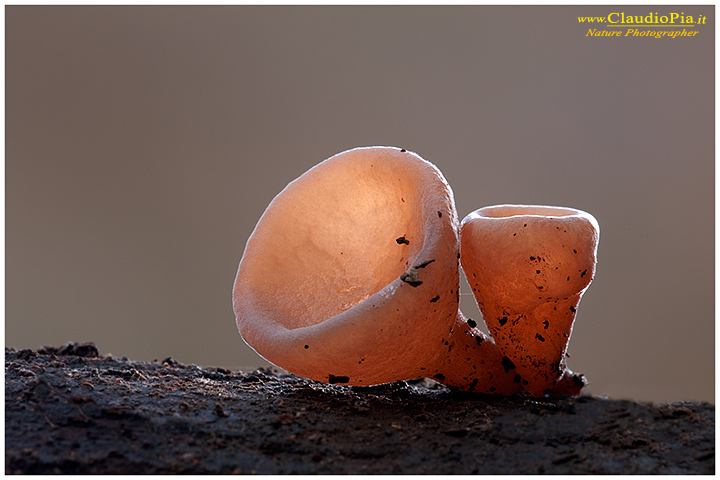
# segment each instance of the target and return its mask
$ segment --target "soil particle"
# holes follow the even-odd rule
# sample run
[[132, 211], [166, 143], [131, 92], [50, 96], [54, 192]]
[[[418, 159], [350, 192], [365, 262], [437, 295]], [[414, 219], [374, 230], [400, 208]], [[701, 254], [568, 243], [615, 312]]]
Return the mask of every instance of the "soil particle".
[[417, 270], [415, 268], [411, 268], [400, 276], [400, 280], [407, 283], [413, 287], [419, 287], [424, 282], [420, 280]]
[[336, 375], [329, 374], [328, 377], [328, 382], [331, 384], [343, 383], [347, 383], [350, 381], [349, 377], [340, 375], [336, 376]]
[[504, 356], [503, 357], [501, 363], [507, 374], [510, 370], [516, 369], [514, 364], [508, 357]]
[[418, 269], [424, 268], [435, 261], [435, 259], [432, 259], [425, 261], [413, 267], [413, 268]]
[[426, 378], [365, 387], [318, 383], [274, 369], [260, 369], [246, 373], [218, 368], [202, 368], [173, 361], [138, 362], [99, 355], [87, 344], [71, 344], [58, 348], [46, 347], [37, 351], [5, 349], [6, 474], [473, 474], [715, 474], [714, 406], [704, 403], [649, 404], [584, 396], [548, 400], [461, 393]]

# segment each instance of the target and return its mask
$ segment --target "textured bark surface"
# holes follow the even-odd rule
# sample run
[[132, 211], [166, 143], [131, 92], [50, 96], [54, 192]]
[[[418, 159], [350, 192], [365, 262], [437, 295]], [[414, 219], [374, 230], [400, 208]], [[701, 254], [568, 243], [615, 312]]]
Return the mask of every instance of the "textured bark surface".
[[505, 397], [464, 394], [425, 379], [368, 387], [351, 387], [319, 383], [268, 368], [246, 373], [178, 364], [170, 358], [157, 362], [138, 362], [99, 355], [93, 344], [70, 344], [57, 348], [47, 347], [38, 351], [5, 349], [6, 474], [158, 474], [162, 473], [367, 474], [713, 474], [715, 470], [714, 406], [704, 403], [647, 404], [590, 397], [536, 400], [521, 396]]

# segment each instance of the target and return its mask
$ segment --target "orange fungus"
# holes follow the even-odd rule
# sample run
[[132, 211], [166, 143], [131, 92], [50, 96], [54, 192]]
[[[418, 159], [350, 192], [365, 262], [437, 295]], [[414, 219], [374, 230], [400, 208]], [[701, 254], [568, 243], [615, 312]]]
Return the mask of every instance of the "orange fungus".
[[462, 263], [496, 344], [458, 310], [459, 286], [460, 229], [451, 188], [437, 167], [413, 153], [396, 147], [366, 147], [344, 151], [316, 165], [291, 183], [272, 200], [249, 238], [239, 266], [233, 292], [233, 305], [239, 330], [246, 343], [267, 360], [291, 372], [322, 382], [355, 385], [370, 385], [426, 376], [467, 391], [508, 394], [524, 389], [534, 394], [578, 394], [582, 382], [565, 367], [564, 356], [579, 298], [593, 276], [598, 225], [590, 215], [568, 208], [500, 206], [477, 210], [462, 222]]
[[536, 395], [553, 392], [577, 395], [584, 384], [581, 376], [574, 375], [565, 367], [565, 355], [580, 299], [594, 277], [599, 233], [597, 221], [590, 214], [572, 208], [522, 205], [499, 205], [480, 209], [467, 216], [462, 223], [462, 266], [489, 329], [504, 356], [514, 365], [513, 370], [524, 389]]

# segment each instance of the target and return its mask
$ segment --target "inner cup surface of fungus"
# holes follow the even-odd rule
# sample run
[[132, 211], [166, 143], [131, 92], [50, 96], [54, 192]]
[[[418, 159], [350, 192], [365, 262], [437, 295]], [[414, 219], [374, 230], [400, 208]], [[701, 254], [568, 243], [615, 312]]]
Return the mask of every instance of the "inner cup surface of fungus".
[[461, 235], [462, 266], [489, 329], [506, 360], [506, 364], [526, 390], [538, 396], [553, 390], [558, 393], [578, 394], [583, 382], [565, 367], [565, 355], [580, 298], [594, 277], [599, 233], [597, 221], [588, 213], [573, 208], [523, 205], [499, 205], [480, 209], [467, 216], [462, 222]]
[[447, 336], [456, 318], [458, 302], [458, 222], [452, 191], [437, 167], [413, 153], [394, 147], [364, 147], [338, 154], [315, 166], [290, 184], [271, 201], [248, 241], [236, 276], [233, 301], [238, 327], [245, 341], [267, 360], [291, 372], [324, 382], [367, 385], [424, 376], [439, 354], [434, 344]]

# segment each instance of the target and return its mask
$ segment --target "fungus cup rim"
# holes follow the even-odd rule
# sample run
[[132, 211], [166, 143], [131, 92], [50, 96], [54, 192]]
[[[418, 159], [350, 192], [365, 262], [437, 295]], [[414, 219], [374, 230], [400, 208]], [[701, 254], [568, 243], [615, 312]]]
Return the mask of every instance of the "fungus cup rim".
[[594, 219], [590, 214], [582, 210], [570, 207], [533, 204], [502, 204], [483, 207], [472, 212], [466, 216], [462, 223], [472, 219], [495, 220], [499, 221], [512, 218], [523, 217], [553, 219], [567, 219], [575, 217], [590, 218]]

